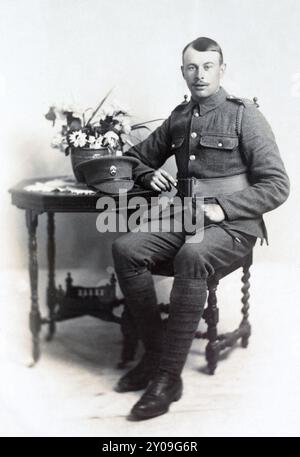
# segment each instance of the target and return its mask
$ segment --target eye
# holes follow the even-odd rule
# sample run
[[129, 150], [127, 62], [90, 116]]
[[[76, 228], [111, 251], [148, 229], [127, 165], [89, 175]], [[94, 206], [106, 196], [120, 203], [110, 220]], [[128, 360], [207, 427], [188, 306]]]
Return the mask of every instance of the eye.
[[212, 66], [214, 65], [209, 64], [207, 65], [205, 65], [204, 68], [207, 72], [209, 70], [214, 67]]
[[190, 71], [194, 71], [196, 69], [195, 65], [190, 65], [186, 68]]

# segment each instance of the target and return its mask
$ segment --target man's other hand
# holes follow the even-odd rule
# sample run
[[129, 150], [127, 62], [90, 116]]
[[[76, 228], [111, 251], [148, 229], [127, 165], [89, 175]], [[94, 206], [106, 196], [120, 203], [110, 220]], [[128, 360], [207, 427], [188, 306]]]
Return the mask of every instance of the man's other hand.
[[217, 204], [213, 203], [203, 204], [202, 208], [204, 212], [204, 214], [210, 221], [218, 223], [219, 222], [223, 222], [221, 221], [225, 220], [225, 215], [223, 210], [221, 206]]
[[150, 182], [150, 185], [153, 190], [161, 192], [162, 191], [170, 191], [172, 187], [172, 185], [176, 187], [177, 185], [177, 181], [166, 171], [162, 169], [157, 169], [153, 174], [152, 178]]

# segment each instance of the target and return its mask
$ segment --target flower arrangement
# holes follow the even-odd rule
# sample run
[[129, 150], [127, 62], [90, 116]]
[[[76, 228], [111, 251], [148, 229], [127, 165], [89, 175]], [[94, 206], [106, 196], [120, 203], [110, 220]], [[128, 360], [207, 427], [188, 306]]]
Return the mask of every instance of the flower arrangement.
[[105, 104], [106, 101], [111, 91], [110, 91], [91, 114], [91, 108], [81, 112], [69, 109], [58, 108], [54, 106], [50, 106], [49, 110], [45, 116], [47, 120], [52, 121], [53, 126], [58, 125], [58, 130], [52, 140], [51, 146], [60, 150], [67, 155], [74, 149], [81, 148], [91, 150], [107, 148], [109, 155], [122, 155], [125, 144], [134, 146], [129, 137], [132, 131], [143, 128], [147, 128], [145, 124], [162, 119], [158, 119], [142, 123], [131, 125], [129, 112], [115, 103]]

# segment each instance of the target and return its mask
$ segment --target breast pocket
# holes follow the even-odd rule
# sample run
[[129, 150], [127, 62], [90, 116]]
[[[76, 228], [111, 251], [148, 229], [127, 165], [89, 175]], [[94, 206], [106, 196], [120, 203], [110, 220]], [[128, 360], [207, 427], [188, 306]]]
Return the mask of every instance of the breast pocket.
[[200, 139], [200, 145], [201, 153], [200, 151], [201, 161], [203, 166], [207, 167], [211, 172], [222, 173], [226, 172], [227, 170], [231, 170], [237, 166], [237, 161], [239, 157], [239, 153], [238, 144], [239, 144], [238, 137], [221, 135], [203, 135]]
[[207, 135], [205, 135], [200, 138], [200, 145], [206, 148], [217, 149], [217, 150], [226, 152], [227, 151], [231, 151], [235, 149], [238, 145], [238, 137], [213, 136]]

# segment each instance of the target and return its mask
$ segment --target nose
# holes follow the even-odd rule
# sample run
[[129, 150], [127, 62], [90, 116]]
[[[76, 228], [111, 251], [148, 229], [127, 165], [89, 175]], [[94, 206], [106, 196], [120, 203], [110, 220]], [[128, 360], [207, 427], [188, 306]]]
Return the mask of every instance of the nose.
[[195, 78], [197, 80], [203, 80], [204, 78], [204, 74], [203, 70], [199, 67], [196, 71]]

